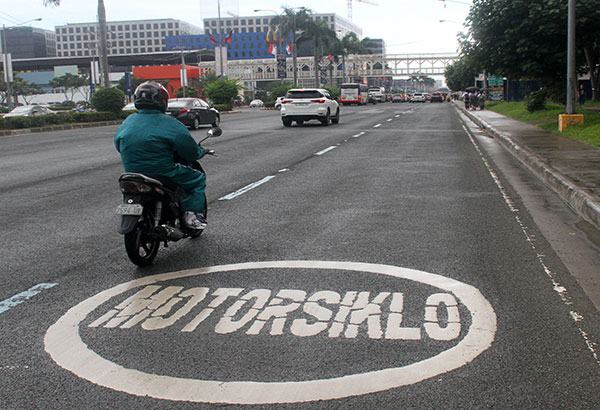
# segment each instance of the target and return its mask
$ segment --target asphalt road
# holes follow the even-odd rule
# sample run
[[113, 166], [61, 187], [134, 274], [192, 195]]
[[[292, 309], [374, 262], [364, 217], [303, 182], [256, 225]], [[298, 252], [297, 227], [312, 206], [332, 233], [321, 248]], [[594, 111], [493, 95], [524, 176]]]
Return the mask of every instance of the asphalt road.
[[[341, 124], [323, 128], [316, 122], [284, 129], [276, 111], [250, 110], [222, 117], [223, 136], [205, 142], [220, 155], [202, 160], [208, 177], [209, 227], [199, 239], [182, 241], [161, 249], [153, 267], [138, 269], [127, 260], [114, 211], [121, 198], [116, 179], [123, 169], [112, 142], [117, 127], [103, 127], [0, 138], [0, 217], [3, 241], [0, 250], [0, 409], [37, 408], [212, 408], [228, 404], [232, 407], [345, 409], [452, 408], [594, 408], [600, 407], [599, 313], [580, 284], [566, 256], [591, 249], [576, 269], [597, 269], [593, 243], [582, 244], [596, 235], [582, 226], [489, 139], [459, 116], [449, 104], [386, 104], [342, 108]], [[569, 224], [563, 235], [585, 237], [577, 244], [561, 237], [560, 223]], [[198, 140], [207, 128], [191, 132]], [[548, 205], [534, 205], [532, 195]], [[234, 198], [227, 196], [253, 184]]]

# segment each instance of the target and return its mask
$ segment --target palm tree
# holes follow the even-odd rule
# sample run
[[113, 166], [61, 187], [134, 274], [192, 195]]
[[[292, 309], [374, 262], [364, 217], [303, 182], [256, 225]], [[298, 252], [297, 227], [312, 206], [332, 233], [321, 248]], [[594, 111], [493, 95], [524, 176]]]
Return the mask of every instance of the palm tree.
[[292, 36], [292, 57], [294, 84], [296, 87], [297, 83], [297, 30], [304, 30], [309, 20], [308, 14], [311, 10], [304, 8], [297, 9], [295, 8], [289, 8], [285, 7], [283, 14], [275, 17], [271, 20], [271, 27], [279, 27], [281, 38], [285, 40], [291, 32]]
[[334, 31], [329, 28], [328, 24], [324, 21], [309, 21], [306, 26], [306, 29], [300, 38], [300, 42], [304, 39], [312, 39], [313, 43], [315, 78], [315, 87], [319, 87], [319, 61], [324, 49], [330, 49], [336, 41], [338, 41]]
[[345, 82], [346, 73], [345, 66], [346, 68], [345, 57], [352, 54], [371, 54], [371, 52], [366, 45], [370, 39], [366, 37], [362, 40], [359, 39], [356, 33], [352, 32], [347, 32], [343, 38], [335, 42], [333, 46], [332, 53], [336, 62], [338, 61], [337, 56], [342, 56], [342, 66], [344, 70], [343, 78], [342, 82]]
[[60, 0], [43, 0], [44, 7], [45, 6], [59, 6], [60, 4]]

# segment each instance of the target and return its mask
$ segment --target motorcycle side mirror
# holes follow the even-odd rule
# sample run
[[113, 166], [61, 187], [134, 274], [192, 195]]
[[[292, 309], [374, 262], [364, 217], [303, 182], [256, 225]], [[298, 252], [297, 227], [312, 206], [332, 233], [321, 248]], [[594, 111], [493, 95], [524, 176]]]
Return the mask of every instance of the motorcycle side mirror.
[[217, 137], [222, 135], [222, 129], [219, 127], [214, 127], [210, 129], [207, 134], [207, 137]]

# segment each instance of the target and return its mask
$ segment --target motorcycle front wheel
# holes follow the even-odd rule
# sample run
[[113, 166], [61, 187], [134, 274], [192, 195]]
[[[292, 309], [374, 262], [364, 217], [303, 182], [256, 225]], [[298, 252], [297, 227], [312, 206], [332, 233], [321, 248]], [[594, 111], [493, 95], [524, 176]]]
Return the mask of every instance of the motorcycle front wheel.
[[138, 223], [133, 231], [124, 235], [124, 239], [126, 251], [129, 258], [135, 265], [142, 267], [150, 265], [156, 257], [160, 246], [160, 241], [150, 235], [154, 224], [154, 217], [148, 213], [144, 212], [143, 220]]

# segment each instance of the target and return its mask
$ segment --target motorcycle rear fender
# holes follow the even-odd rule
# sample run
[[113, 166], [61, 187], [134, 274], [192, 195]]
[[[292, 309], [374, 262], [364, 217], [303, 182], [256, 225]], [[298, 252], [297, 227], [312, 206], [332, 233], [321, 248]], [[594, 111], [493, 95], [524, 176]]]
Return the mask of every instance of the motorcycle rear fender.
[[[141, 216], [131, 215], [119, 215], [119, 224], [117, 230], [119, 234], [126, 234], [132, 232], [137, 224]], [[123, 193], [123, 203], [141, 203], [142, 195], [137, 194], [133, 194]]]
[[131, 215], [121, 215], [120, 218], [120, 222], [117, 230], [119, 234], [126, 234], [132, 232], [137, 224], [140, 218], [139, 216]]

